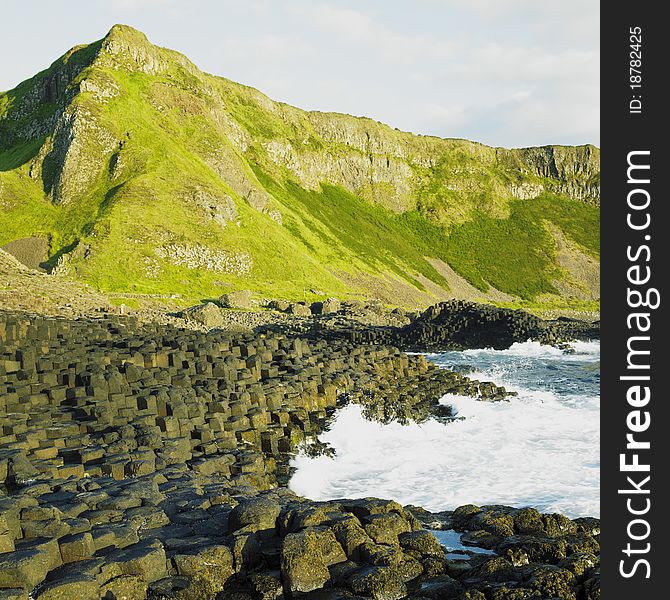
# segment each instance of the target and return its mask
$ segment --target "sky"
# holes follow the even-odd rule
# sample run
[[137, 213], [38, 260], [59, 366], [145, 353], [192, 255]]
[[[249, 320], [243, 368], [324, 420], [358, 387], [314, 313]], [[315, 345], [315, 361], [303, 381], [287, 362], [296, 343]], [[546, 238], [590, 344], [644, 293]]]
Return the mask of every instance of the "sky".
[[258, 88], [272, 98], [309, 110], [334, 111], [369, 117], [413, 133], [470, 139], [494, 146], [515, 147], [550, 144], [599, 144], [599, 0], [563, 0], [554, 3], [535, 0], [311, 0], [88, 0], [3, 2], [0, 42], [0, 90], [7, 90], [41, 70], [74, 45], [99, 39], [117, 22], [142, 30], [153, 43], [183, 52], [203, 70]]

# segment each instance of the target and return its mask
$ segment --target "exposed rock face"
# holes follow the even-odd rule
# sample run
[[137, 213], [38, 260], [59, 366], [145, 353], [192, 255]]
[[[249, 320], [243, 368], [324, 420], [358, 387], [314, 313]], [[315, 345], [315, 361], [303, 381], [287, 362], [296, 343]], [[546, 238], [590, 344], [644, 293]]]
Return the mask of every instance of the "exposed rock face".
[[540, 184], [524, 183], [520, 185], [510, 185], [510, 190], [512, 194], [515, 198], [524, 199], [522, 200], [532, 199], [538, 197], [544, 190], [544, 186]]
[[175, 63], [188, 72], [197, 73], [198, 69], [184, 56], [176, 52], [157, 47], [150, 43], [143, 33], [129, 26], [116, 24], [112, 27], [100, 44], [98, 58], [103, 66], [119, 69], [128, 69], [148, 74], [158, 74], [168, 69]]
[[[0, 131], [0, 145], [7, 149], [14, 143], [46, 137], [46, 147], [33, 167], [33, 172], [45, 171], [45, 191], [59, 203], [75, 197], [73, 191], [91, 186], [94, 176], [101, 172], [119, 141], [107, 125], [100, 123], [96, 113], [111, 99], [125, 92], [106, 69], [157, 76], [173, 68], [185, 73], [198, 88], [189, 91], [182, 83], [173, 84], [170, 103], [162, 104], [166, 91], [149, 99], [160, 112], [170, 109], [170, 104], [188, 103], [193, 115], [208, 117], [213, 131], [220, 130], [219, 140], [200, 151], [204, 160], [238, 195], [260, 211], [278, 210], [265, 189], [255, 178], [238, 152], [246, 152], [252, 144], [262, 148], [268, 160], [290, 172], [305, 187], [317, 190], [321, 182], [334, 183], [399, 212], [415, 207], [414, 197], [428, 178], [440, 177], [434, 169], [440, 165], [441, 157], [455, 153], [488, 167], [495, 165], [510, 172], [543, 179], [511, 185], [509, 196], [527, 198], [544, 188], [589, 202], [599, 203], [599, 151], [591, 146], [573, 147], [550, 146], [517, 150], [494, 149], [476, 143], [417, 136], [393, 130], [372, 120], [327, 113], [308, 113], [274, 102], [256, 91], [251, 100], [297, 133], [299, 143], [276, 134], [265, 140], [256, 138], [225, 109], [226, 91], [181, 54], [152, 45], [141, 32], [118, 24], [100, 41], [90, 46], [75, 48], [53, 64], [45, 74], [23, 84], [19, 103], [1, 118], [11, 126]], [[467, 190], [458, 180], [468, 179], [475, 164], [446, 171], [445, 187]], [[44, 103], [53, 106], [46, 116], [36, 113]], [[208, 99], [206, 106], [196, 93]], [[75, 96], [85, 102], [72, 103]]]
[[183, 266], [190, 269], [202, 269], [230, 274], [244, 275], [252, 269], [253, 263], [251, 256], [245, 253], [239, 253], [209, 248], [202, 245], [192, 245], [170, 244], [155, 249], [155, 253], [158, 257], [175, 266]]
[[574, 198], [600, 205], [600, 166], [599, 153], [591, 146], [570, 147], [554, 146], [547, 146], [538, 148], [527, 148], [516, 151], [530, 170], [540, 177], [553, 179], [554, 183], [550, 186], [552, 190]]
[[89, 66], [92, 52], [88, 48], [79, 46], [72, 49], [60, 59], [53, 63], [44, 77], [24, 82], [15, 91], [21, 90], [21, 94], [16, 93], [17, 101], [11, 110], [2, 115], [3, 127], [0, 127], [0, 147], [8, 148], [15, 144], [34, 139], [39, 139], [47, 135], [55, 125], [59, 115], [58, 110], [52, 110], [41, 118], [32, 118], [44, 104], [62, 107], [72, 99], [76, 93], [71, 84], [83, 70]]
[[[347, 149], [336, 154], [313, 151], [308, 144], [304, 147], [292, 145], [290, 141], [271, 140], [264, 145], [269, 158], [276, 164], [287, 169], [307, 188], [316, 189], [324, 181], [343, 186], [352, 192], [400, 212], [415, 207], [414, 197], [421, 188], [423, 179], [437, 176], [435, 170], [445, 152], [460, 153], [488, 168], [495, 166], [512, 174], [520, 170], [530, 181], [510, 185], [507, 193], [514, 197], [524, 199], [537, 197], [544, 189], [598, 205], [600, 198], [599, 175], [599, 151], [592, 146], [570, 147], [550, 146], [515, 150], [495, 149], [471, 142], [417, 137], [393, 131], [373, 121], [323, 113], [307, 113], [312, 125], [326, 143], [336, 144]], [[475, 165], [455, 166], [443, 174], [445, 188], [471, 192], [469, 179], [477, 170]], [[295, 126], [302, 117], [286, 107], [281, 115]], [[495, 191], [502, 194], [505, 189], [501, 184]]]
[[113, 150], [118, 146], [118, 142], [114, 136], [98, 123], [92, 112], [81, 106], [75, 106], [66, 108], [56, 123], [52, 137], [47, 143], [48, 150], [41, 165], [41, 174], [45, 191], [56, 204], [63, 204], [74, 201], [86, 192], [87, 188], [91, 187], [101, 170], [101, 166], [110, 158]]
[[[181, 54], [152, 45], [140, 31], [115, 25], [101, 41], [71, 50], [44, 71], [5, 94], [0, 105], [0, 150], [16, 154], [16, 164], [0, 173], [0, 200], [8, 220], [25, 213], [54, 241], [51, 255], [81, 240], [94, 247], [123, 246], [122, 235], [129, 230], [112, 218], [116, 204], [134, 210], [143, 247], [124, 256], [137, 276], [144, 276], [150, 286], [157, 286], [162, 269], [148, 258], [155, 249], [179, 260], [176, 248], [238, 249], [228, 254], [247, 255], [258, 264], [268, 250], [255, 242], [267, 227], [280, 247], [305, 273], [311, 271], [314, 245], [301, 230], [312, 226], [309, 215], [320, 195], [332, 185], [352, 193], [351, 202], [361, 201], [383, 208], [386, 219], [397, 219], [393, 213], [410, 213], [440, 229], [470, 221], [480, 214], [502, 219], [510, 217], [513, 201], [531, 200], [546, 192], [599, 205], [599, 150], [590, 146], [501, 149], [463, 140], [441, 139], [398, 131], [370, 119], [330, 113], [308, 112], [271, 100], [258, 91], [202, 72]], [[396, 267], [377, 276], [359, 269], [357, 260], [367, 262], [359, 246], [343, 240], [334, 216], [316, 236], [344, 247], [343, 257], [351, 258], [352, 273], [319, 273], [321, 278], [339, 282], [325, 293], [343, 293], [346, 288], [368, 287], [367, 276], [378, 288]], [[426, 288], [425, 272], [410, 263], [397, 265], [412, 293], [428, 289], [422, 303], [445, 297], [447, 285], [425, 265], [432, 278]], [[72, 266], [71, 275], [102, 278], [102, 267], [95, 262]], [[256, 277], [247, 268], [224, 270], [230, 275]], [[181, 226], [190, 212], [202, 229]], [[212, 262], [208, 256], [192, 268], [206, 271]], [[45, 212], [41, 199], [51, 200], [53, 213]], [[402, 239], [410, 233], [399, 230], [393, 232]], [[15, 237], [31, 236], [34, 231], [23, 231]]]
[[234, 221], [238, 218], [238, 212], [236, 204], [230, 196], [226, 195], [215, 195], [199, 188], [192, 194], [193, 202], [201, 208], [209, 218], [213, 220], [223, 227]]

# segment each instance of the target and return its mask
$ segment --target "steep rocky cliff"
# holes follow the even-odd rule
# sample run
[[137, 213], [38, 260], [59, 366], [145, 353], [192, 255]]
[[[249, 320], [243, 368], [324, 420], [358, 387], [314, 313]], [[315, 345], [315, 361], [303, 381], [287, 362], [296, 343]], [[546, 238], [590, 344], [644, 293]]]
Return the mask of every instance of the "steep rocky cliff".
[[[578, 252], [596, 260], [598, 255], [599, 150], [592, 146], [513, 149], [493, 148], [469, 141], [412, 135], [369, 119], [331, 113], [307, 112], [273, 100], [254, 89], [204, 73], [179, 53], [152, 45], [141, 32], [119, 24], [101, 41], [72, 49], [45, 70], [0, 97], [0, 244], [35, 235], [49, 241], [50, 267], [112, 291], [177, 292], [196, 297], [216, 295], [230, 288], [248, 288], [267, 295], [303, 296], [306, 289], [341, 295], [371, 295], [417, 305], [452, 295], [453, 277], [464, 279], [485, 297], [495, 291], [514, 297], [535, 298], [558, 293], [570, 271], [556, 262], [556, 228]], [[571, 290], [580, 298], [580, 281], [571, 281]]]

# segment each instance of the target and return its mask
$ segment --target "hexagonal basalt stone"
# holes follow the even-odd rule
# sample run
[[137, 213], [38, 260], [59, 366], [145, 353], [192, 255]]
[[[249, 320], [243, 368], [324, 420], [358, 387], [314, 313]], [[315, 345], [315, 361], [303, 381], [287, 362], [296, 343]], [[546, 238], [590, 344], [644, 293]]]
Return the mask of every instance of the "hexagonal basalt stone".
[[0, 555], [0, 588], [22, 588], [27, 590], [31, 590], [45, 579], [51, 565], [51, 560], [47, 553], [36, 549], [17, 551], [4, 555]]
[[288, 534], [282, 541], [281, 554], [281, 570], [286, 589], [292, 592], [310, 592], [323, 586], [331, 577], [327, 566], [347, 560], [341, 546], [338, 553], [335, 545], [340, 546], [333, 533], [328, 529], [326, 534], [322, 528], [308, 528], [297, 533]]
[[418, 530], [420, 531], [404, 532], [399, 534], [398, 539], [402, 549], [422, 556], [436, 556], [441, 557], [445, 554], [444, 549], [440, 544], [436, 537], [430, 532], [425, 530]]
[[110, 553], [105, 557], [108, 564], [112, 564], [118, 567], [120, 574], [141, 576], [146, 582], [151, 582], [159, 580], [167, 575], [167, 568], [165, 551], [161, 543], [157, 541], [146, 541]]
[[407, 597], [407, 589], [403, 580], [395, 570], [390, 567], [363, 567], [350, 578], [350, 586], [353, 592], [367, 594], [375, 600], [399, 600]]
[[38, 600], [99, 600], [100, 596], [98, 583], [94, 577], [81, 574], [79, 575], [73, 575], [48, 584], [39, 590], [37, 597]]
[[147, 590], [148, 584], [142, 577], [135, 575], [117, 575], [105, 582], [100, 588], [100, 597], [103, 599], [112, 598], [130, 600], [145, 600], [147, 596]]
[[179, 575], [201, 580], [208, 588], [213, 595], [222, 590], [225, 584], [234, 573], [232, 552], [227, 546], [217, 545], [203, 548], [192, 554], [178, 554], [171, 558]]
[[60, 550], [63, 563], [68, 563], [87, 559], [93, 556], [95, 552], [95, 543], [90, 532], [80, 533], [80, 534], [63, 537], [59, 541]]
[[397, 513], [392, 512], [381, 514], [372, 514], [365, 518], [364, 528], [367, 534], [377, 543], [381, 544], [398, 545], [398, 536], [399, 534], [411, 531], [411, 526], [404, 518]]
[[0, 600], [31, 600], [31, 599], [27, 592], [24, 590], [16, 588], [11, 589], [0, 589]]
[[274, 531], [276, 528], [276, 522], [281, 510], [279, 502], [266, 496], [259, 496], [243, 500], [231, 511], [229, 518], [229, 531], [232, 533], [244, 527], [249, 531]]

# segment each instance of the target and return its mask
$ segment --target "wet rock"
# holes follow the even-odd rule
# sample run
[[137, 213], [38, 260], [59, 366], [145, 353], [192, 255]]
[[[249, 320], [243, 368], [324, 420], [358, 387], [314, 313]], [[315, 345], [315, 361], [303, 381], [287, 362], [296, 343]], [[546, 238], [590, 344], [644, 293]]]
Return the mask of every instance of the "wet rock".
[[583, 517], [572, 520], [574, 524], [578, 533], [585, 533], [590, 536], [598, 536], [600, 533], [600, 519], [595, 518], [591, 517]]
[[417, 530], [419, 531], [405, 532], [398, 534], [398, 540], [403, 550], [422, 557], [431, 556], [436, 556], [440, 557], [444, 556], [444, 550], [435, 536], [430, 532], [423, 530]]
[[539, 533], [544, 531], [545, 527], [540, 514], [537, 510], [530, 508], [524, 508], [517, 511], [513, 514], [513, 526], [515, 531], [522, 534], [526, 534]]
[[394, 569], [390, 567], [373, 567], [360, 568], [350, 579], [350, 587], [354, 592], [368, 595], [375, 600], [399, 600], [407, 596], [407, 588], [404, 581]]
[[494, 534], [492, 534], [484, 530], [475, 530], [473, 531], [468, 531], [461, 536], [462, 543], [466, 546], [475, 546], [487, 549], [491, 549], [496, 548], [503, 538]]
[[569, 533], [573, 533], [577, 531], [577, 525], [565, 516], [557, 513], [552, 514], [543, 515], [542, 519], [543, 519], [544, 530], [547, 535], [554, 536], [563, 535]]
[[459, 598], [464, 589], [462, 584], [447, 575], [442, 575], [438, 577], [432, 577], [423, 581], [417, 591], [417, 593], [424, 597], [434, 599], [455, 598]]
[[454, 529], [458, 530], [462, 530], [467, 528], [470, 522], [475, 515], [479, 514], [483, 510], [478, 506], [470, 504], [457, 507], [452, 514], [452, 521]]
[[381, 544], [398, 545], [398, 534], [405, 533], [411, 531], [411, 524], [399, 514], [395, 512], [391, 512], [383, 514], [376, 514], [370, 515], [364, 518], [365, 523], [364, 528], [369, 537], [377, 543]]
[[541, 597], [550, 598], [557, 598], [561, 600], [576, 600], [575, 587], [575, 579], [573, 573], [565, 569], [559, 567], [545, 566], [541, 566], [533, 570], [529, 580], [524, 586]]
[[332, 531], [325, 529], [307, 528], [297, 533], [289, 533], [283, 540], [281, 550], [281, 571], [287, 592], [309, 592], [322, 587], [330, 578], [328, 566], [346, 560], [346, 555], [339, 545]]
[[468, 529], [483, 530], [500, 537], [506, 537], [514, 534], [514, 518], [507, 511], [486, 508], [474, 515], [468, 524]]
[[232, 551], [226, 546], [220, 545], [202, 548], [193, 554], [179, 554], [174, 556], [172, 560], [176, 568], [178, 575], [185, 576], [192, 580], [199, 580], [202, 588], [210, 597], [224, 589], [225, 584], [234, 573]]
[[246, 499], [239, 503], [231, 512], [229, 518], [229, 529], [231, 533], [243, 528], [248, 532], [265, 531], [275, 532], [276, 526], [276, 520], [280, 513], [281, 509], [279, 502], [266, 496], [253, 497], [255, 498]]
[[428, 308], [422, 315], [399, 332], [403, 347], [427, 350], [434, 349], [450, 349], [485, 348], [506, 349], [513, 343], [533, 339], [546, 343], [557, 343], [578, 337], [582, 339], [593, 339], [599, 336], [598, 328], [576, 322], [558, 321], [550, 323], [523, 311], [507, 309], [461, 301], [454, 300], [440, 303]]

